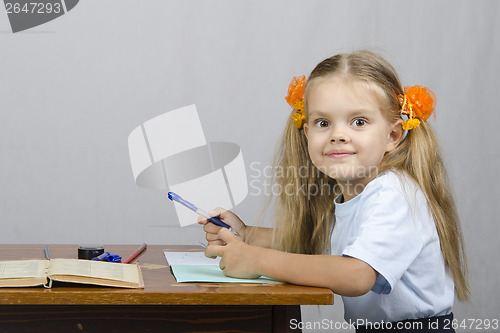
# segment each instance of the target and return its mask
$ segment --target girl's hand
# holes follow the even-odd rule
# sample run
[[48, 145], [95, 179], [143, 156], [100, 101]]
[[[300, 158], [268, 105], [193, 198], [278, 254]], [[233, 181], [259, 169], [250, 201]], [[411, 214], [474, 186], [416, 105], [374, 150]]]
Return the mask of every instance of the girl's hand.
[[205, 250], [205, 255], [208, 257], [213, 257], [220, 256], [221, 260], [219, 266], [225, 275], [238, 278], [257, 278], [261, 276], [257, 271], [257, 254], [258, 248], [244, 243], [241, 239], [226, 228], [220, 228], [220, 229], [217, 235], [220, 241], [221, 241], [226, 245], [209, 245]]
[[[244, 242], [245, 240], [246, 229], [246, 225], [240, 220], [238, 216], [231, 212], [225, 209], [218, 207], [208, 212], [211, 217], [217, 217], [229, 225], [239, 234], [238, 238]], [[225, 242], [218, 236], [218, 232], [222, 229], [226, 229], [209, 222], [208, 219], [202, 216], [198, 216], [198, 223], [204, 225], [204, 230], [206, 233], [206, 240], [208, 241], [208, 245], [225, 245]]]

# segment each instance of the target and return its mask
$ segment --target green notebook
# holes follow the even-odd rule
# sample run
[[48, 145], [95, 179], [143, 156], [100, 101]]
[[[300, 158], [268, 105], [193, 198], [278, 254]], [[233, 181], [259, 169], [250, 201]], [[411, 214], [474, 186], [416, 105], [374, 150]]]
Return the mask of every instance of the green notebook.
[[172, 270], [177, 282], [206, 282], [229, 283], [283, 283], [283, 282], [266, 277], [262, 277], [255, 279], [242, 279], [225, 276], [219, 266], [220, 258], [212, 259], [205, 257], [204, 252], [164, 252], [166, 259]]

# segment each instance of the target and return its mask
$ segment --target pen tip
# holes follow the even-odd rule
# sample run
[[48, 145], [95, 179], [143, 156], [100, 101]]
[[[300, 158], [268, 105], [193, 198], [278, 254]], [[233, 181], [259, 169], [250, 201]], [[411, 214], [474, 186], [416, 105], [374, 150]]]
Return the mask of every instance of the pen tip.
[[167, 194], [168, 198], [172, 201], [178, 201], [180, 197], [176, 193], [172, 192], [168, 192]]

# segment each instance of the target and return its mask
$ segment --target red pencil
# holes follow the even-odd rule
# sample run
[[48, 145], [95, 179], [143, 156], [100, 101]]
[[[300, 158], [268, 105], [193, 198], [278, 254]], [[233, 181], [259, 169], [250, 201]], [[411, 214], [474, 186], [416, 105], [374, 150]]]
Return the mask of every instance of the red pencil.
[[145, 251], [146, 253], [147, 245], [146, 243], [143, 243], [137, 250], [133, 252], [131, 256], [126, 260], [124, 262], [125, 264], [129, 264], [135, 262]]

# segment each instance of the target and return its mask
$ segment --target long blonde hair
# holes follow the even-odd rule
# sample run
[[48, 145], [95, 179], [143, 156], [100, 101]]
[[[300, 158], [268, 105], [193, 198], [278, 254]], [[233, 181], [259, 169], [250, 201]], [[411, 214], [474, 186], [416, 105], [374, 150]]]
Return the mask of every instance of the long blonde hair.
[[[330, 235], [332, 216], [334, 212], [334, 199], [339, 193], [336, 181], [321, 173], [312, 163], [308, 153], [307, 140], [303, 129], [297, 129], [289, 116], [274, 163], [275, 170], [281, 170], [280, 174], [274, 177], [273, 181], [281, 190], [278, 196], [274, 221], [273, 247], [284, 251], [308, 254], [319, 254], [326, 253]], [[395, 150], [386, 153], [379, 168], [380, 173], [386, 170], [396, 170], [406, 175], [417, 183], [425, 196], [434, 219], [444, 260], [452, 274], [457, 295], [460, 300], [465, 301], [469, 299], [469, 288], [466, 280], [467, 270], [463, 240], [459, 224], [458, 215], [434, 132], [429, 124], [423, 120], [421, 125], [409, 131], [405, 138]], [[397, 73], [386, 60], [369, 51], [358, 51], [350, 54], [341, 54], [325, 59], [315, 67], [308, 78], [305, 93], [305, 108], [307, 116], [307, 97], [312, 83], [317, 78], [340, 76], [367, 83], [377, 92], [381, 110], [390, 124], [401, 118], [399, 101], [397, 96], [403, 92]]]

